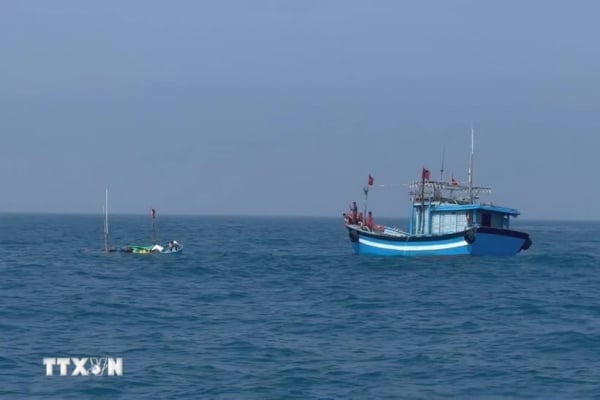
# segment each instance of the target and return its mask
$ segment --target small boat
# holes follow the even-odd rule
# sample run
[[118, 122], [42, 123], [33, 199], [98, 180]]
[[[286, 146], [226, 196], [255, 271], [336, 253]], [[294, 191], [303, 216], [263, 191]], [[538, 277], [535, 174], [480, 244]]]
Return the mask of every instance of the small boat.
[[141, 246], [137, 245], [126, 246], [118, 249], [112, 248], [109, 245], [108, 205], [108, 189], [106, 189], [105, 200], [105, 204], [103, 208], [104, 214], [104, 251], [108, 253], [111, 252], [121, 252], [139, 254], [172, 254], [181, 253], [183, 250], [183, 245], [174, 240], [170, 241], [167, 245], [162, 246], [157, 243], [156, 234], [156, 211], [153, 207], [151, 211], [153, 231], [153, 237], [152, 242], [156, 244], [150, 246], [144, 245]]
[[520, 214], [516, 209], [503, 207], [488, 203], [479, 202], [480, 195], [492, 191], [487, 187], [475, 187], [472, 182], [473, 158], [473, 135], [468, 184], [462, 185], [452, 177], [451, 182], [430, 180], [430, 170], [423, 168], [420, 179], [410, 184], [411, 213], [408, 231], [404, 231], [396, 227], [374, 225], [371, 212], [367, 213], [366, 202], [369, 190], [373, 185], [373, 177], [369, 175], [368, 182], [364, 189], [365, 197], [365, 216], [358, 212], [355, 201], [351, 207], [350, 213], [344, 213], [345, 225], [355, 254], [414, 256], [429, 255], [472, 255], [511, 256], [530, 248], [532, 241], [527, 233], [511, 229], [510, 222]]
[[151, 246], [128, 246], [124, 247], [119, 250], [121, 252], [133, 253], [138, 254], [157, 254], [155, 253], [164, 254], [168, 254], [181, 253], [183, 250], [183, 246], [177, 243], [173, 246], [171, 241], [167, 246], [161, 246], [157, 245]]

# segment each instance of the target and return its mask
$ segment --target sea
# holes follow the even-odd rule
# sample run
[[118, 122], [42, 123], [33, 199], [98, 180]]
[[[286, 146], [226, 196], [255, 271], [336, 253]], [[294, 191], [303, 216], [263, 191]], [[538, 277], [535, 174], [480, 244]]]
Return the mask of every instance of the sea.
[[[354, 255], [340, 218], [209, 216], [157, 216], [155, 231], [162, 244], [174, 239], [185, 246], [182, 254], [103, 253], [103, 217], [94, 215], [0, 214], [0, 399], [521, 399], [600, 399], [600, 222], [514, 221], [513, 228], [530, 233], [534, 244], [528, 251], [506, 258], [465, 256], [409, 258]], [[150, 244], [154, 232], [149, 215], [113, 215], [110, 220], [110, 244], [115, 247]], [[52, 366], [50, 377], [44, 359], [66, 359], [66, 376], [61, 376], [59, 365]], [[109, 359], [123, 369], [95, 374], [88, 366], [106, 366]], [[407, 222], [390, 220], [402, 227]]]

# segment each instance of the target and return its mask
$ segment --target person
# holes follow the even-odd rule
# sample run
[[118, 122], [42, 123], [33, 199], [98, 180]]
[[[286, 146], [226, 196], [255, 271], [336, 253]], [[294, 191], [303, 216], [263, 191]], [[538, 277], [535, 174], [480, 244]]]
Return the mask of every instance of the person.
[[349, 216], [345, 213], [341, 214], [343, 215], [344, 223], [346, 225], [350, 224], [350, 220]]
[[169, 242], [169, 250], [172, 251], [176, 251], [179, 247], [179, 243], [175, 240], [173, 240]]
[[374, 224], [372, 213], [373, 212], [369, 211], [368, 214], [365, 225], [369, 230], [373, 230]]

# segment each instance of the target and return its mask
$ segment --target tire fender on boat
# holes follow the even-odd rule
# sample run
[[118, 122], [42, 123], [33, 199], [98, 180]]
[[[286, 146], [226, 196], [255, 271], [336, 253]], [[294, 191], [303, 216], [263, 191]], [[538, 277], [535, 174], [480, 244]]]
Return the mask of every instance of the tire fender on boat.
[[352, 229], [350, 230], [349, 231], [349, 237], [351, 242], [355, 243], [359, 241], [359, 235], [357, 231]]
[[464, 237], [465, 241], [469, 244], [471, 244], [475, 242], [475, 233], [474, 229], [469, 229], [466, 233], [465, 231]]

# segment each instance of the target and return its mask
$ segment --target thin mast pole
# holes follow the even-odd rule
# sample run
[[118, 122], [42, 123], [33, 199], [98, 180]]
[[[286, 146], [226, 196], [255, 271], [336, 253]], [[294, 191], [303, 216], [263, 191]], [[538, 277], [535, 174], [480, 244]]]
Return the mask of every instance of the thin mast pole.
[[363, 222], [366, 221], [367, 210], [368, 192], [368, 186], [366, 186], [364, 192], [365, 196], [364, 207], [363, 218]]
[[367, 184], [364, 188], [363, 190], [365, 195], [364, 205], [363, 222], [366, 221], [367, 213], [368, 194], [371, 186], [373, 185], [374, 179], [370, 173], [369, 172]]
[[105, 252], [109, 252], [109, 235], [108, 214], [108, 189], [106, 189], [105, 194], [105, 204], [104, 209], [105, 213], [104, 228], [104, 237], [105, 241], [104, 242]]
[[155, 219], [155, 210], [156, 209], [152, 208], [152, 217], [153, 235], [153, 244], [157, 244], [156, 226]]
[[444, 168], [445, 158], [445, 141], [444, 139], [443, 146], [442, 155], [442, 159], [440, 173], [440, 181], [444, 182], [443, 181]]
[[419, 227], [419, 233], [422, 234], [424, 233], [424, 229], [425, 207], [425, 201], [424, 197], [425, 187], [425, 170], [424, 166], [422, 170], [421, 189], [421, 215]]
[[363, 188], [364, 196], [364, 201], [363, 222], [367, 221], [366, 220], [367, 210], [367, 206], [368, 198], [369, 186], [367, 182], [367, 185]]
[[472, 126], [471, 131], [471, 146], [470, 161], [468, 174], [469, 186], [469, 197], [470, 203], [473, 203], [473, 170], [474, 148], [474, 129]]

